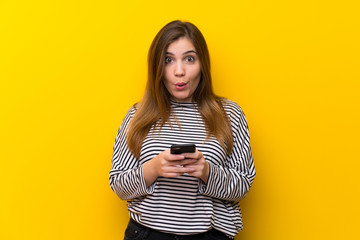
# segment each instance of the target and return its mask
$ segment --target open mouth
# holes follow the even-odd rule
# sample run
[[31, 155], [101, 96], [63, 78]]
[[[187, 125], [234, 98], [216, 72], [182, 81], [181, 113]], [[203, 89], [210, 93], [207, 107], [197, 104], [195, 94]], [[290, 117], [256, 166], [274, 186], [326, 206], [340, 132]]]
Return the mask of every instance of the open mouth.
[[183, 82], [179, 82], [181, 83], [177, 83], [176, 82], [175, 87], [177, 90], [182, 90], [186, 87], [187, 83]]
[[175, 86], [177, 86], [181, 87], [186, 85], [188, 83], [184, 82], [179, 82], [181, 83], [176, 83]]

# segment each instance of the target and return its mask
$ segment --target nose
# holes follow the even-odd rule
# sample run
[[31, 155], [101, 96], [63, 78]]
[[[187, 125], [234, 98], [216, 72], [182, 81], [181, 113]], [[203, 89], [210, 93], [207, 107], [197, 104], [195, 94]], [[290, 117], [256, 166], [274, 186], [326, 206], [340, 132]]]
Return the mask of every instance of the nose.
[[175, 67], [174, 72], [175, 76], [180, 77], [184, 76], [185, 74], [185, 69], [182, 63], [181, 62], [177, 62], [176, 66]]

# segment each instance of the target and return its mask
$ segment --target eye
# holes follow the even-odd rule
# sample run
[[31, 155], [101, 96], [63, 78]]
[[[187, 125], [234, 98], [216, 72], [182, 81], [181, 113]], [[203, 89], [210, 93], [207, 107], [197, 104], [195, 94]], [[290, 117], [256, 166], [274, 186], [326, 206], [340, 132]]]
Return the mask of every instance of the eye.
[[192, 56], [187, 56], [185, 60], [188, 62], [194, 62], [195, 60], [196, 59]]
[[168, 64], [172, 62], [174, 60], [170, 57], [165, 57], [165, 64]]

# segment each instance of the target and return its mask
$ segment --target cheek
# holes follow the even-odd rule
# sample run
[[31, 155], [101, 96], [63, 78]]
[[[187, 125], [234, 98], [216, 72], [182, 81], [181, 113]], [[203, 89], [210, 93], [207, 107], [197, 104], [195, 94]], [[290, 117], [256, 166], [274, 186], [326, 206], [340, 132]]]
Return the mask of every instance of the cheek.
[[164, 81], [163, 79], [163, 81], [166, 88], [170, 93], [171, 90], [171, 84], [169, 80], [168, 76], [165, 71]]
[[164, 84], [166, 89], [170, 92], [171, 91], [169, 81], [168, 82], [165, 78], [164, 80]]
[[200, 67], [195, 67], [197, 68], [192, 69], [191, 73], [191, 77], [194, 82], [199, 82], [199, 81], [201, 77], [201, 72]]
[[197, 62], [193, 67], [193, 74], [197, 76], [197, 77], [200, 76], [201, 72], [201, 67], [199, 62]]
[[165, 67], [164, 72], [165, 82], [169, 82], [171, 76], [170, 75], [170, 71], [169, 67]]
[[201, 70], [199, 70], [196, 72], [196, 76], [194, 80], [195, 84], [194, 89], [195, 87], [194, 92], [196, 90], [200, 82], [201, 76]]

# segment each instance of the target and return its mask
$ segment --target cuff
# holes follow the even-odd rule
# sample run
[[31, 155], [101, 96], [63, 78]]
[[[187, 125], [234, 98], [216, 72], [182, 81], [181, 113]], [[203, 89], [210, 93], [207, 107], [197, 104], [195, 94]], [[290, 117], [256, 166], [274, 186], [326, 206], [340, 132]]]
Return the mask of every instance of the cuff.
[[144, 177], [143, 170], [143, 166], [142, 164], [139, 168], [139, 172], [138, 173], [140, 177], [140, 186], [139, 193], [140, 191], [142, 196], [143, 195], [152, 194], [154, 192], [156, 181], [153, 183], [148, 187], [146, 187], [146, 183]]
[[214, 165], [210, 162], [208, 162], [209, 166], [209, 174], [207, 183], [206, 184], [203, 180], [199, 179], [199, 193], [205, 195], [207, 195], [208, 190], [208, 186], [211, 186], [211, 182], [213, 181], [213, 177], [212, 174], [214, 171], [213, 172]]

